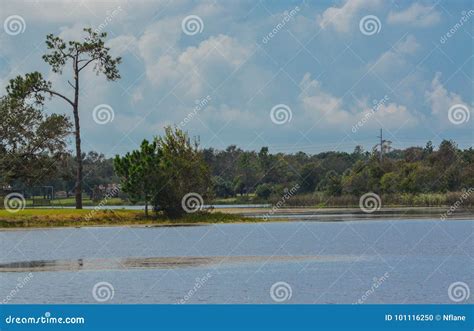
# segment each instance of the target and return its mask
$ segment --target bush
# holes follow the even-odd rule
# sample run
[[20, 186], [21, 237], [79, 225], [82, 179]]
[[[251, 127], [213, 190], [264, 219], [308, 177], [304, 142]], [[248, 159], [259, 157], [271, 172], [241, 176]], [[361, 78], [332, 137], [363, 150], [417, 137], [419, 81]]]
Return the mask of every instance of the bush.
[[271, 185], [269, 184], [262, 184], [258, 186], [257, 187], [255, 192], [257, 197], [264, 199], [268, 199], [273, 192], [273, 189]]
[[173, 218], [179, 217], [187, 211], [196, 211], [201, 208], [205, 198], [210, 196], [210, 186], [211, 181], [208, 167], [204, 160], [196, 142], [192, 143], [185, 132], [166, 126], [164, 137], [158, 137], [150, 144], [145, 140], [142, 144], [140, 149], [127, 154], [123, 157], [116, 156], [114, 163], [117, 173], [121, 177], [123, 190], [134, 200], [143, 199], [147, 205], [149, 200], [155, 211], [162, 210], [166, 216]]

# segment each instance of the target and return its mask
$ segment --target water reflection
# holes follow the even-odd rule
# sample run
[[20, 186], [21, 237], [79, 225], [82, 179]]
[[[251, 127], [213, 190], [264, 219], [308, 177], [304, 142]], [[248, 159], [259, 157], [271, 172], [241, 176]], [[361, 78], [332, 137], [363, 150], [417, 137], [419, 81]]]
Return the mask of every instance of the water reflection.
[[337, 262], [360, 261], [367, 261], [369, 257], [344, 255], [324, 256], [305, 255], [301, 256], [218, 256], [196, 257], [154, 257], [132, 258], [81, 259], [73, 260], [42, 260], [13, 262], [0, 264], [0, 272], [31, 272], [54, 271], [68, 271], [91, 270], [152, 268], [157, 269], [169, 269], [194, 267], [250, 263], [295, 262]]

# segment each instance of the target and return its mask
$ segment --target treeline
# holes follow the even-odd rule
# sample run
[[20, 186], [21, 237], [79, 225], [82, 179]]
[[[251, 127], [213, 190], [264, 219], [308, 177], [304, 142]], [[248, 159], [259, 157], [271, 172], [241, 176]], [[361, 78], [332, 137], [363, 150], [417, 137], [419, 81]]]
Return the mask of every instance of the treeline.
[[[257, 151], [245, 151], [233, 145], [223, 150], [208, 148], [199, 151], [210, 173], [212, 193], [209, 198], [229, 203], [244, 202], [260, 202], [275, 201], [293, 187], [299, 187], [291, 204], [316, 204], [326, 202], [336, 205], [353, 204], [357, 202], [358, 197], [367, 192], [373, 192], [390, 197], [394, 204], [419, 204], [426, 205], [430, 203], [416, 201], [416, 195], [429, 194], [434, 204], [443, 204], [441, 197], [446, 197], [445, 193], [466, 190], [474, 186], [474, 149], [459, 149], [453, 141], [444, 140], [436, 149], [429, 141], [425, 147], [415, 147], [387, 152], [381, 157], [379, 152], [366, 152], [358, 145], [352, 153], [340, 152], [326, 152], [312, 155], [302, 152], [291, 154], [280, 153], [272, 154], [266, 146]], [[74, 187], [76, 163], [75, 158], [68, 153], [63, 153], [46, 163], [50, 171], [42, 171], [39, 178], [15, 178], [12, 184], [16, 187], [27, 187], [33, 185], [53, 185], [56, 191], [64, 191], [71, 195]], [[97, 187], [120, 183], [112, 159], [96, 152], [91, 152], [83, 155], [84, 173], [84, 190], [91, 198]], [[29, 174], [36, 173], [30, 169]]]
[[274, 194], [281, 195], [284, 190], [299, 184], [299, 194], [308, 193], [322, 193], [328, 196], [359, 195], [369, 192], [389, 193], [439, 193], [459, 191], [474, 186], [474, 149], [460, 150], [453, 141], [444, 140], [436, 151], [430, 141], [423, 147], [412, 147], [402, 150], [396, 150], [386, 153], [380, 158], [380, 152], [364, 152], [360, 146], [356, 147], [352, 153], [338, 152], [327, 152], [311, 155], [301, 152], [294, 154], [271, 154], [265, 146], [258, 152], [241, 150], [235, 146], [230, 146], [224, 152], [208, 148], [203, 151], [205, 161], [211, 168], [214, 189], [217, 197], [231, 197], [237, 195], [249, 195], [254, 194], [258, 197], [267, 198]]

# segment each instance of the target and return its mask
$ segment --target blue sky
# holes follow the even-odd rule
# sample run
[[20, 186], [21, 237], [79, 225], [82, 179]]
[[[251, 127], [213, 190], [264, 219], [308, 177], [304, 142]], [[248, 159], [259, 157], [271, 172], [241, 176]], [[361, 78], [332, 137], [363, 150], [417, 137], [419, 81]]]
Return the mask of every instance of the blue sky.
[[[67, 40], [82, 38], [82, 27], [89, 26], [109, 33], [107, 44], [115, 55], [124, 57], [120, 69], [122, 80], [110, 83], [88, 71], [83, 76], [80, 109], [84, 150], [96, 150], [110, 156], [135, 149], [142, 140], [162, 133], [164, 125], [179, 125], [192, 136], [199, 136], [202, 146], [222, 149], [233, 143], [246, 150], [269, 146], [272, 152], [295, 152], [300, 150], [310, 153], [332, 150], [351, 151], [357, 144], [369, 149], [375, 144], [380, 127], [394, 148], [425, 144], [430, 139], [437, 145], [442, 139], [455, 139], [461, 147], [473, 146], [473, 36], [474, 9], [471, 1], [401, 1], [363, 0], [323, 1], [78, 1], [2, 1], [0, 19], [4, 23], [0, 35], [0, 87], [3, 91], [10, 78], [35, 70], [42, 72], [59, 91], [70, 94], [64, 79], [70, 74], [65, 70], [63, 77], [53, 74], [41, 59], [46, 50], [44, 40], [47, 33], [57, 34]], [[54, 99], [46, 104], [46, 111], [72, 114], [65, 102]], [[104, 110], [105, 118], [94, 118], [94, 109]]]

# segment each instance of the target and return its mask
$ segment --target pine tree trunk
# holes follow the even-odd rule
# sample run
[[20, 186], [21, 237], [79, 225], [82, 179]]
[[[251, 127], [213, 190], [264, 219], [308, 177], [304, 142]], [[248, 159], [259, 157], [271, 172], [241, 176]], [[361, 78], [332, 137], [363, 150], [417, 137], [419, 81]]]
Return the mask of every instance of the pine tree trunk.
[[75, 106], [74, 112], [75, 134], [76, 153], [77, 165], [76, 173], [75, 194], [75, 203], [76, 209], [82, 209], [82, 172], [83, 168], [82, 161], [81, 142], [78, 110]]
[[75, 74], [75, 90], [73, 111], [74, 115], [75, 131], [76, 157], [77, 161], [76, 184], [75, 185], [75, 201], [76, 209], [82, 209], [82, 188], [83, 166], [82, 162], [81, 139], [80, 132], [79, 109], [79, 72], [77, 64], [77, 57], [76, 59], [74, 68]]

